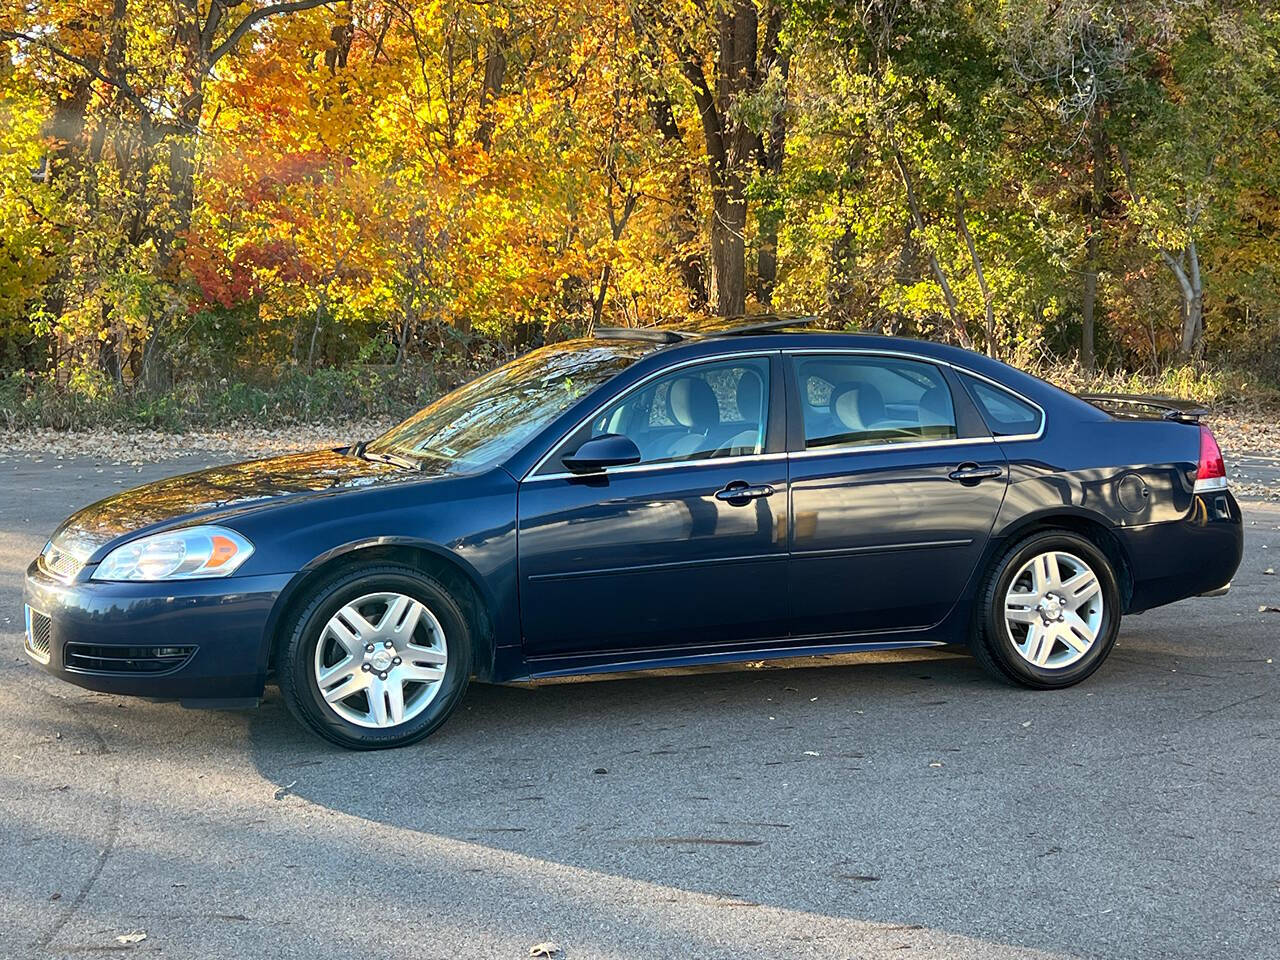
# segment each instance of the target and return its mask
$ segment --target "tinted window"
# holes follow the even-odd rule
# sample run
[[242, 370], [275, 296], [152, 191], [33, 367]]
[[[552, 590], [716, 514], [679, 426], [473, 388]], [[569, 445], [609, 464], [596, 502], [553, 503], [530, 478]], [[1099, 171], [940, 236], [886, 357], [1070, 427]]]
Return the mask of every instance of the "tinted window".
[[763, 356], [715, 362], [684, 368], [643, 385], [621, 398], [592, 420], [589, 434], [578, 435], [570, 444], [572, 449], [588, 437], [609, 433], [623, 434], [633, 440], [642, 453], [642, 464], [759, 454], [764, 451], [769, 391], [769, 359]]
[[961, 375], [963, 382], [981, 412], [988, 427], [995, 436], [1034, 434], [1039, 430], [1042, 415], [1037, 408], [1007, 391], [989, 383], [967, 375]]
[[826, 447], [949, 439], [957, 437], [956, 419], [952, 396], [942, 371], [928, 363], [897, 358], [851, 355], [798, 356], [795, 361], [800, 386], [807, 450]]

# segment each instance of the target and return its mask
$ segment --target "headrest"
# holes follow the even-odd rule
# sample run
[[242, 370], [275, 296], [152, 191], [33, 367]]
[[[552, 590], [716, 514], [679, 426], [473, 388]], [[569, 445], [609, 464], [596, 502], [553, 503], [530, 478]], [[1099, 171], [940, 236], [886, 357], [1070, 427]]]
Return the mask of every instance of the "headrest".
[[714, 393], [709, 384], [704, 380], [692, 377], [684, 377], [673, 382], [668, 390], [667, 403], [669, 416], [676, 423], [687, 428], [703, 431], [719, 424], [719, 405]]
[[741, 418], [746, 421], [756, 421], [762, 417], [761, 403], [763, 398], [763, 385], [760, 377], [756, 371], [747, 368], [738, 381], [736, 389], [736, 401]]
[[865, 382], [851, 381], [833, 388], [830, 398], [830, 410], [837, 421], [850, 431], [858, 431], [870, 429], [877, 423], [885, 419], [885, 405], [882, 394], [874, 385]]
[[922, 423], [950, 423], [953, 417], [951, 399], [949, 391], [945, 386], [936, 385], [925, 391], [919, 402]]

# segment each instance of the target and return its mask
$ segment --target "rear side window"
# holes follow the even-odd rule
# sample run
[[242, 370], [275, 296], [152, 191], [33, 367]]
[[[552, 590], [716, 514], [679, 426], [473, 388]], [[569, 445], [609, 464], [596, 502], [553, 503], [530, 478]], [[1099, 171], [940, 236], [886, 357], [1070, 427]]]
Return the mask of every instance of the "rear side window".
[[795, 357], [805, 430], [805, 449], [953, 439], [958, 436], [953, 398], [942, 372], [932, 364], [908, 359], [859, 355], [803, 355]]
[[1041, 427], [1042, 415], [1039, 409], [1008, 391], [982, 380], [961, 373], [961, 379], [980, 411], [988, 427], [994, 436], [1015, 436], [1036, 434]]

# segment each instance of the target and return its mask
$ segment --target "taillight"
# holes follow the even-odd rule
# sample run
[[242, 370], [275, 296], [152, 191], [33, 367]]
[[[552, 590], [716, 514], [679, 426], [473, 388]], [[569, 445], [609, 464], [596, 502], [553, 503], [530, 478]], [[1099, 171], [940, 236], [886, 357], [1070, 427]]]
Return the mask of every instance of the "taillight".
[[1200, 447], [1198, 471], [1194, 487], [1195, 493], [1204, 493], [1225, 490], [1228, 485], [1223, 457], [1215, 437], [1208, 427], [1200, 425]]

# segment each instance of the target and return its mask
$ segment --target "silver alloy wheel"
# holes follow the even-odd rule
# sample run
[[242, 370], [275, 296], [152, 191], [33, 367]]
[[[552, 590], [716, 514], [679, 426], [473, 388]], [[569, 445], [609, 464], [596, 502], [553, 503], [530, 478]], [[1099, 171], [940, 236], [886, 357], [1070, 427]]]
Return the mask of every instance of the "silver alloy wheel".
[[1004, 615], [1006, 630], [1016, 650], [1027, 662], [1044, 669], [1061, 669], [1076, 663], [1092, 648], [1100, 633], [1105, 609], [1100, 581], [1092, 568], [1076, 555], [1061, 551], [1051, 551], [1037, 555], [1022, 566], [1012, 580], [1006, 594]]
[[328, 620], [315, 647], [314, 677], [324, 702], [342, 719], [367, 728], [390, 728], [406, 722], [421, 714], [439, 693], [446, 670], [448, 654], [445, 633], [436, 616], [420, 601], [398, 592], [370, 593], [346, 604]]

